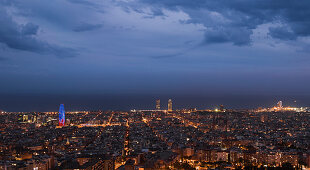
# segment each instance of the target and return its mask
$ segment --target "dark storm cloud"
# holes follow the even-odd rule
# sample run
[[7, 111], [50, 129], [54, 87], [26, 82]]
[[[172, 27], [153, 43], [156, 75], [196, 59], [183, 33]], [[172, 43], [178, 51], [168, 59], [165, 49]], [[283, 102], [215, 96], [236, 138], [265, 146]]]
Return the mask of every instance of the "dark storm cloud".
[[73, 31], [78, 32], [90, 31], [94, 30], [99, 29], [102, 27], [102, 24], [92, 24], [84, 23], [82, 24], [81, 24], [73, 29]]
[[89, 1], [85, 0], [66, 0], [72, 3], [81, 4], [82, 5], [95, 6], [95, 4]]
[[[286, 40], [292, 40], [310, 35], [310, 0], [301, 0], [297, 1], [291, 0], [233, 0], [235, 1], [227, 0], [140, 0], [140, 2], [161, 8], [166, 8], [172, 10], [181, 10], [187, 13], [191, 18], [190, 22], [203, 24], [207, 29], [204, 42], [207, 43], [223, 43], [230, 42], [236, 45], [247, 45], [251, 43], [251, 35], [253, 34], [253, 30], [257, 28], [261, 24], [278, 22], [279, 23], [288, 26], [284, 29], [283, 27], [270, 28], [270, 35], [274, 38]], [[213, 20], [212, 21], [204, 11], [214, 12], [221, 17]]]
[[26, 25], [22, 26], [21, 33], [21, 34], [26, 35], [36, 35], [38, 31], [39, 27], [39, 26], [32, 23], [27, 23]]
[[41, 40], [38, 40], [36, 36], [39, 29], [39, 26], [32, 23], [23, 24], [19, 24], [14, 21], [10, 15], [6, 12], [5, 8], [0, 6], [0, 43], [5, 44], [8, 48], [19, 50], [39, 53], [44, 54], [50, 54], [55, 55], [59, 57], [72, 57], [76, 55], [75, 51], [69, 48], [66, 48], [55, 45], [50, 44]]
[[271, 37], [283, 40], [295, 40], [297, 39], [297, 35], [295, 34], [290, 30], [286, 27], [282, 26], [280, 27], [270, 27], [269, 30], [269, 34]]
[[220, 43], [231, 42], [235, 45], [240, 46], [245, 45], [249, 45], [251, 42], [250, 35], [252, 34], [252, 30], [251, 30], [244, 28], [220, 28], [216, 29], [208, 31], [205, 32], [205, 36], [204, 43], [209, 44], [216, 43]]

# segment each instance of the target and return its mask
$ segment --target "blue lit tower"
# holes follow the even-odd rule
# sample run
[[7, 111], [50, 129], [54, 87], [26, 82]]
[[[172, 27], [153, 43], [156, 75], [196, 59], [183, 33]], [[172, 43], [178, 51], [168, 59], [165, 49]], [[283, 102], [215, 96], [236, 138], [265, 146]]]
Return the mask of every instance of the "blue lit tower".
[[64, 104], [61, 104], [59, 110], [59, 126], [65, 126], [65, 115]]

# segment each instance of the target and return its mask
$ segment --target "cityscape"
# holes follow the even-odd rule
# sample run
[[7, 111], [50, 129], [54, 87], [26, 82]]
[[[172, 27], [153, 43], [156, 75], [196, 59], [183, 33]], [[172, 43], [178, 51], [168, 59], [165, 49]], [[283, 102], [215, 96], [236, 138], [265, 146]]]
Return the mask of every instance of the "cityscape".
[[0, 170], [310, 170], [310, 0], [0, 0]]
[[154, 103], [154, 108], [149, 110], [113, 111], [65, 111], [65, 105], [61, 104], [58, 112], [9, 112], [1, 111], [0, 148], [0, 169], [75, 169], [116, 169], [120, 170], [185, 169], [304, 169], [310, 168], [310, 107], [299, 108], [285, 107], [280, 100], [273, 108], [243, 109], [237, 110], [227, 109], [222, 105], [213, 110], [183, 109], [179, 110], [173, 109], [173, 100], [169, 99], [166, 107], [162, 107], [162, 102], [158, 98]]

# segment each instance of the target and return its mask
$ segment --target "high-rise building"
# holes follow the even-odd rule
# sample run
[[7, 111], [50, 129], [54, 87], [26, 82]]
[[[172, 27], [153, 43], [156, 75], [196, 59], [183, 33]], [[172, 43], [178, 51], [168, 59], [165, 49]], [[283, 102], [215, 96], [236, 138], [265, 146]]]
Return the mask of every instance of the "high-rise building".
[[278, 109], [279, 108], [282, 108], [283, 107], [282, 102], [283, 101], [279, 101], [277, 104]]
[[65, 126], [65, 115], [64, 104], [61, 104], [59, 110], [59, 126]]
[[168, 111], [172, 111], [172, 100], [170, 98], [168, 101]]
[[156, 109], [159, 110], [160, 110], [160, 99], [157, 99], [156, 102]]
[[23, 116], [23, 122], [28, 122], [28, 116], [29, 115], [25, 114]]

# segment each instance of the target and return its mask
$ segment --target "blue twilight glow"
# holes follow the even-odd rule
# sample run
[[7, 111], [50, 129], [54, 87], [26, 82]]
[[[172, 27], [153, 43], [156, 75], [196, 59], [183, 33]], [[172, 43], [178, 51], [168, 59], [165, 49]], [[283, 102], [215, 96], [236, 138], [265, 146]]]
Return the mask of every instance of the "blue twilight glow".
[[59, 110], [59, 126], [65, 126], [65, 115], [64, 104], [61, 104]]
[[[138, 107], [137, 103], [165, 95], [165, 101], [177, 95], [183, 96], [184, 101], [195, 104], [188, 100], [188, 96], [213, 97], [231, 95], [261, 95], [310, 96], [310, 21], [310, 0], [226, 0], [52, 0], [0, 0], [0, 109], [11, 110], [50, 110], [60, 102], [66, 102], [66, 107], [84, 103], [86, 107], [97, 107], [101, 105], [92, 105], [98, 97], [107, 100], [111, 97], [120, 96], [116, 102], [118, 106], [102, 104], [108, 109], [121, 107], [128, 104], [127, 108]], [[128, 100], [121, 100], [127, 96], [139, 96], [139, 101], [129, 105]], [[44, 104], [56, 101], [45, 108], [38, 108], [46, 105], [36, 106], [36, 100], [42, 96]], [[16, 107], [16, 100], [22, 100], [22, 104], [28, 101], [33, 104]], [[20, 94], [32, 96], [21, 98], [13, 97]], [[48, 98], [43, 96], [55, 95], [58, 97]], [[86, 95], [86, 97], [77, 97], [73, 95]], [[245, 100], [244, 106], [250, 103]], [[71, 98], [67, 102], [63, 98]], [[6, 100], [9, 96], [13, 100]], [[278, 98], [274, 101], [284, 100]]]

